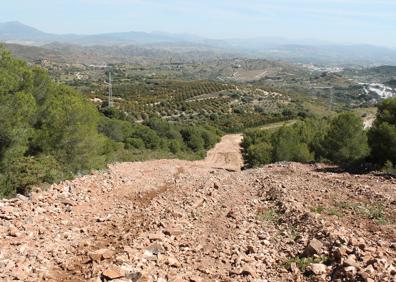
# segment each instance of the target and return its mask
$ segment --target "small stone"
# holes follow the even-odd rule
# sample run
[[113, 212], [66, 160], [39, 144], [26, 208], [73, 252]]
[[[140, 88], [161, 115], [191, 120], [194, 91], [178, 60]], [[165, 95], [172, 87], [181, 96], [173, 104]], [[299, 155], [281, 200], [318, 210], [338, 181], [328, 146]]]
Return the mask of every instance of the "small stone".
[[137, 256], [137, 251], [136, 251], [129, 246], [124, 246], [124, 250], [128, 255], [129, 259], [132, 259], [136, 254]]
[[364, 271], [370, 274], [376, 273], [375, 272], [375, 268], [374, 270], [373, 264], [372, 266], [371, 264], [367, 266]]
[[358, 240], [359, 244], [358, 242], [358, 247], [363, 251], [365, 251], [366, 247], [366, 241], [365, 243], [364, 239], [361, 238]]
[[151, 256], [155, 256], [159, 254], [164, 252], [162, 246], [158, 244], [153, 244], [144, 250], [144, 255], [149, 257]]
[[109, 259], [113, 257], [114, 256], [114, 252], [108, 249], [101, 249], [94, 252], [89, 253], [89, 256], [92, 260], [97, 262], [102, 260], [105, 259]]
[[182, 228], [176, 227], [170, 227], [172, 228], [168, 228], [164, 230], [164, 234], [170, 236], [178, 236], [182, 234], [183, 233], [181, 229]]
[[148, 281], [144, 279], [144, 275], [140, 272], [133, 272], [131, 273], [130, 273], [126, 275], [125, 276], [126, 279], [130, 279], [128, 281], [134, 282], [139, 281]]
[[361, 272], [363, 271], [359, 272], [358, 274], [363, 281], [367, 281], [369, 278], [369, 274], [365, 272]]
[[192, 206], [193, 209], [196, 209], [200, 207], [204, 204], [205, 200], [203, 199], [199, 199], [195, 201]]
[[190, 282], [203, 282], [204, 280], [198, 276], [197, 275], [193, 275], [189, 277]]
[[254, 254], [255, 252], [255, 248], [252, 246], [250, 245], [247, 247], [246, 254]]
[[167, 261], [167, 264], [172, 267], [176, 267], [176, 268], [180, 267], [180, 263], [177, 259], [173, 257], [169, 257]]
[[341, 247], [337, 249], [336, 249], [334, 253], [335, 258], [339, 261], [344, 257], [347, 256], [347, 249], [345, 247]]
[[156, 241], [163, 241], [164, 239], [164, 235], [162, 234], [150, 234], [149, 233], [148, 238], [151, 242]]
[[72, 200], [68, 199], [64, 198], [66, 199], [62, 199], [61, 202], [63, 204], [66, 206], [74, 206], [75, 204]]
[[326, 265], [318, 263], [313, 263], [315, 264], [311, 264], [311, 267], [310, 265], [312, 272], [316, 275], [320, 275], [326, 273], [326, 269], [327, 269]]
[[240, 274], [240, 275], [245, 276], [249, 276], [249, 275], [253, 277], [254, 278], [256, 277], [256, 273], [251, 267], [247, 266], [245, 266], [242, 270]]
[[112, 280], [124, 277], [126, 275], [121, 270], [115, 267], [110, 267], [102, 273], [102, 277], [105, 279]]
[[353, 246], [357, 246], [359, 244], [359, 240], [353, 237], [349, 240], [349, 244]]
[[345, 272], [351, 275], [355, 275], [357, 272], [356, 267], [352, 266], [349, 266], [344, 268]]
[[18, 237], [20, 236], [20, 232], [19, 231], [16, 227], [12, 225], [12, 227], [11, 225], [8, 229], [8, 235], [12, 237]]
[[268, 235], [269, 234], [264, 233], [260, 233], [259, 232], [258, 237], [260, 240], [264, 240], [267, 239]]
[[25, 202], [29, 201], [29, 198], [23, 195], [19, 194], [18, 195], [17, 193], [16, 198], [20, 199], [20, 200]]
[[311, 240], [308, 245], [305, 249], [303, 253], [303, 256], [306, 257], [311, 257], [316, 254], [318, 255], [322, 253], [324, 248], [324, 245], [318, 240], [314, 238], [314, 239]]
[[297, 274], [301, 271], [300, 270], [295, 262], [293, 262], [292, 264], [291, 262], [290, 268], [291, 272], [295, 274]]
[[351, 255], [344, 261], [344, 265], [347, 266], [353, 266], [357, 268], [359, 267], [359, 266], [356, 261], [356, 259], [354, 255]]

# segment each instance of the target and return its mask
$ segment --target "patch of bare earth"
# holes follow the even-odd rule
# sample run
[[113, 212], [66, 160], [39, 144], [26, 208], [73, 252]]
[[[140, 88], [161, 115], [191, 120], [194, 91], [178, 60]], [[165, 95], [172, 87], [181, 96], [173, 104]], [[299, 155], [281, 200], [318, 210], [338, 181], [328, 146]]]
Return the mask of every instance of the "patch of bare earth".
[[360, 175], [332, 172], [332, 168], [322, 165], [305, 165], [293, 163], [276, 164], [253, 170], [239, 171], [243, 163], [240, 151], [241, 135], [228, 135], [210, 152], [205, 160], [193, 162], [174, 160], [163, 160], [135, 163], [112, 164], [108, 172], [96, 173], [56, 185], [29, 198], [21, 197], [0, 202], [0, 280], [47, 281], [308, 281], [395, 281], [396, 247], [396, 180], [384, 176]]

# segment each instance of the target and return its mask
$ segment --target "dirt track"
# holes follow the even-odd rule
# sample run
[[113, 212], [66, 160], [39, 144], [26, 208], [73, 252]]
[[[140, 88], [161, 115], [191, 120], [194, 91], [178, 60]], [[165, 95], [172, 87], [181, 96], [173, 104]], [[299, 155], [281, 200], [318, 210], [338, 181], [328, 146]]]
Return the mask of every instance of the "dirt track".
[[[0, 202], [0, 248], [0, 280], [48, 281], [97, 281], [114, 279], [120, 281], [301, 281], [309, 279], [320, 281], [341, 279], [353, 281], [389, 281], [395, 277], [396, 239], [395, 232], [396, 180], [374, 175], [356, 176], [345, 173], [333, 172], [331, 167], [315, 165], [277, 164], [254, 170], [240, 171], [243, 162], [240, 152], [241, 135], [228, 135], [201, 161], [162, 160], [112, 165], [107, 173], [97, 173], [53, 186], [47, 191], [33, 194], [31, 199], [23, 198]], [[311, 247], [315, 238], [319, 243], [303, 264], [302, 253]]]

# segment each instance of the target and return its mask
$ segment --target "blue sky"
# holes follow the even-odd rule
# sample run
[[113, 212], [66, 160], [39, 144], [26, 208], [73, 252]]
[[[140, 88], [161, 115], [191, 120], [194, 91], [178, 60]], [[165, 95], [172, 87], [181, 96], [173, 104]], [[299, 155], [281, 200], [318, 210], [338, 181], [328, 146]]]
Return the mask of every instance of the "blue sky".
[[62, 0], [13, 0], [2, 3], [0, 11], [0, 22], [17, 20], [47, 32], [58, 33], [82, 33], [87, 34], [120, 31], [162, 31], [180, 33], [189, 33], [214, 38], [238, 38], [274, 36], [295, 39], [316, 39], [342, 43], [368, 43], [387, 46], [396, 47], [396, 0]]

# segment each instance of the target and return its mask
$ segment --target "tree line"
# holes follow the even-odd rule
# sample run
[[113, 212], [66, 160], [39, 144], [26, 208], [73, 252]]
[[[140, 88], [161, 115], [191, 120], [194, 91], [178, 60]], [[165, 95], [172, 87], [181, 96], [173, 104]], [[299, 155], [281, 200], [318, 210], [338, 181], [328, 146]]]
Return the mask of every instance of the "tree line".
[[396, 162], [396, 98], [385, 100], [378, 105], [378, 110], [375, 122], [369, 130], [365, 130], [361, 118], [354, 113], [350, 112], [341, 113], [333, 118], [318, 118], [312, 117], [301, 120], [290, 126], [284, 126], [275, 130], [250, 130], [246, 131], [243, 143], [245, 160], [248, 167], [254, 167], [280, 161], [293, 161], [306, 163], [314, 161], [319, 162], [329, 162], [345, 166], [352, 166], [368, 162], [389, 170], [394, 170]]

